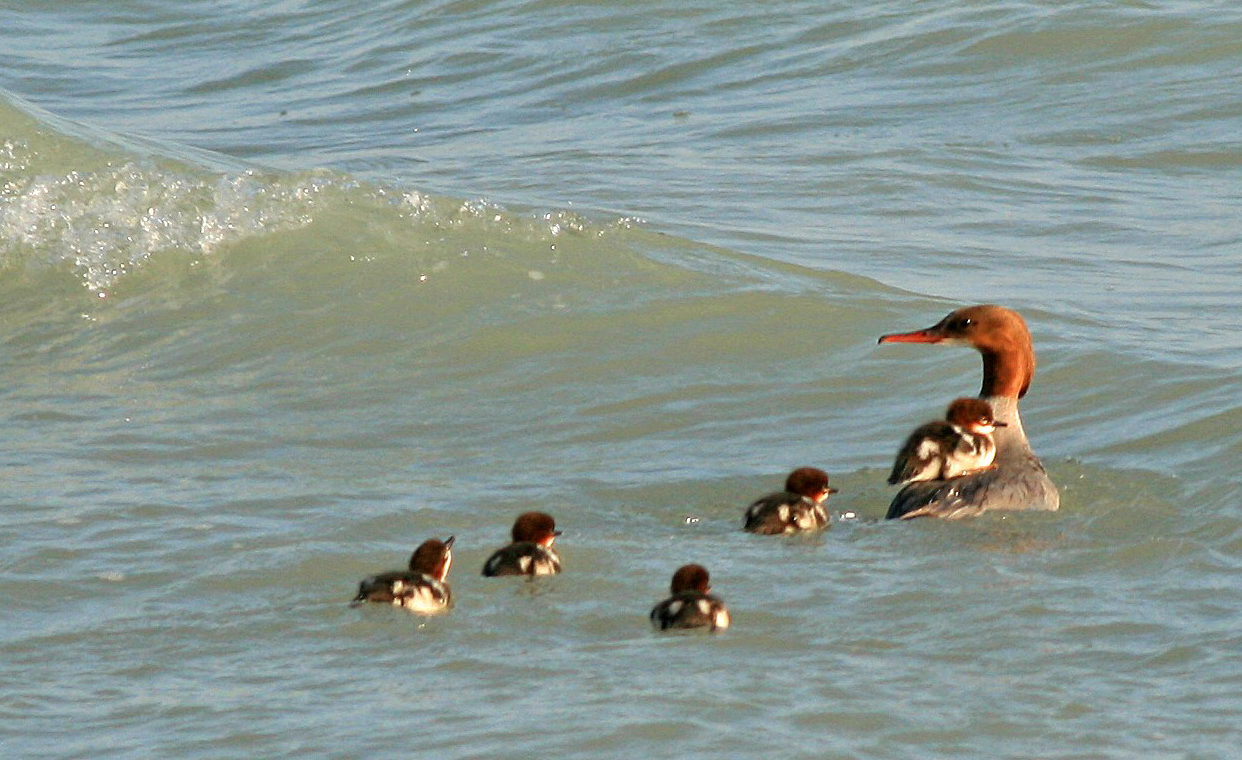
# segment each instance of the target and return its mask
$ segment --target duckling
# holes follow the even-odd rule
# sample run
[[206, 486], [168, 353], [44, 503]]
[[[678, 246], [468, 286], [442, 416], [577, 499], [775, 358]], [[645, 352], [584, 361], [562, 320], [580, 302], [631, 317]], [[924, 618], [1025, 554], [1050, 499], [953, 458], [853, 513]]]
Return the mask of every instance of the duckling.
[[518, 516], [511, 531], [512, 543], [494, 552], [484, 565], [482, 574], [489, 577], [511, 575], [549, 575], [559, 573], [562, 568], [561, 558], [551, 544], [563, 533], [556, 529], [554, 518], [544, 512], [527, 512]]
[[823, 505], [828, 496], [839, 491], [828, 485], [829, 479], [825, 471], [812, 467], [802, 467], [792, 471], [786, 479], [784, 491], [772, 493], [753, 502], [745, 512], [744, 530], [764, 535], [787, 534], [819, 530], [828, 526], [830, 519]]
[[688, 564], [679, 568], [673, 575], [671, 585], [671, 596], [654, 607], [649, 615], [652, 624], [657, 630], [705, 628], [711, 632], [727, 629], [731, 623], [729, 611], [719, 598], [710, 594], [709, 572], [702, 566], [697, 564]]
[[898, 453], [888, 483], [893, 484], [932, 480], [945, 480], [991, 467], [997, 449], [992, 434], [996, 427], [1004, 427], [1007, 423], [995, 421], [991, 405], [986, 401], [975, 398], [957, 398], [948, 406], [945, 419], [928, 422], [913, 431]]
[[366, 602], [388, 603], [415, 612], [428, 614], [445, 611], [451, 604], [451, 590], [446, 580], [452, 561], [452, 548], [455, 538], [451, 536], [444, 541], [430, 539], [419, 545], [410, 558], [408, 571], [397, 570], [370, 576], [360, 583], [358, 593], [350, 606], [357, 606]]

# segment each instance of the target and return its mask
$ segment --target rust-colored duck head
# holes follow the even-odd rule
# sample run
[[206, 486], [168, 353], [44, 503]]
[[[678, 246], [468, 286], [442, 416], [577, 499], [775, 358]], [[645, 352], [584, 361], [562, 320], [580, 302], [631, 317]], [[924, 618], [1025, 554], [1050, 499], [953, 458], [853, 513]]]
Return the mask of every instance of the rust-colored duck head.
[[980, 395], [984, 397], [1006, 397], [1016, 400], [1025, 395], [1033, 377], [1036, 363], [1030, 333], [1023, 318], [1015, 311], [996, 305], [979, 305], [957, 309], [931, 327], [911, 332], [888, 334], [879, 338], [879, 343], [892, 343], [896, 342], [968, 345], [979, 351], [983, 359], [984, 376]]

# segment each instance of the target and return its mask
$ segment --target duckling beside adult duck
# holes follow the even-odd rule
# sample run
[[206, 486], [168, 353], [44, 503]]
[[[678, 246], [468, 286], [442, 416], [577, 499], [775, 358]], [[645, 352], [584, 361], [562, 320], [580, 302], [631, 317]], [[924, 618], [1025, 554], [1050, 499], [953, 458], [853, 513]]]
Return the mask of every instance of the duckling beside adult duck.
[[917, 481], [907, 484], [892, 500], [887, 516], [891, 518], [909, 518], [923, 516], [954, 518], [973, 516], [989, 510], [1056, 510], [1059, 506], [1059, 494], [1041, 462], [1032, 451], [1019, 414], [1019, 401], [1026, 393], [1032, 381], [1036, 363], [1030, 333], [1024, 320], [1017, 312], [997, 305], [979, 305], [957, 309], [931, 327], [911, 332], [890, 334], [880, 337], [878, 343], [921, 343], [969, 346], [980, 352], [983, 363], [983, 381], [979, 396], [991, 405], [996, 422], [1005, 423], [995, 431], [996, 452], [992, 468], [948, 480]]

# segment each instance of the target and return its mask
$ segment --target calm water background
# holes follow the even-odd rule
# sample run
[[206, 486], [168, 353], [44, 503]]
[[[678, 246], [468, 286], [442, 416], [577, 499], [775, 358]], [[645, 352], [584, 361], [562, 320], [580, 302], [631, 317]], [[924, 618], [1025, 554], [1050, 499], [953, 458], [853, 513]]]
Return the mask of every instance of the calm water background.
[[[0, 548], [0, 737], [6, 758], [439, 757], [1235, 758], [1242, 743], [1242, 332], [1242, 11], [1228, 2], [394, 2], [1, 2], [0, 13], [0, 405], [5, 423]], [[887, 524], [887, 467], [903, 434], [979, 384], [979, 357], [962, 349], [873, 345], [880, 333], [927, 326], [957, 304], [999, 301], [1028, 317], [1041, 363], [1024, 411], [1027, 430], [1063, 492], [1060, 513]], [[438, 619], [345, 606], [362, 574], [401, 565], [421, 539], [457, 535], [456, 608]], [[802, 463], [824, 466], [841, 489], [833, 509], [858, 513], [815, 539], [762, 539], [738, 531], [743, 506]], [[567, 573], [536, 584], [483, 580], [477, 570], [519, 512], [538, 507], [559, 518]], [[678, 563], [705, 562], [736, 626], [718, 637], [655, 637], [644, 620]]]

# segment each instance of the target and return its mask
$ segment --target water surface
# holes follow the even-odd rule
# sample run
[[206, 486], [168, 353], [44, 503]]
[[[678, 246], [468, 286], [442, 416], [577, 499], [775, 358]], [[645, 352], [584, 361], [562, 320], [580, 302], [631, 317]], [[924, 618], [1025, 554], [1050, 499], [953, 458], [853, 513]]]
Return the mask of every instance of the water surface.
[[[1242, 289], [1241, 13], [1218, 3], [776, 3], [310, 2], [180, 4], [0, 2], [0, 404], [6, 420], [0, 540], [0, 732], [11, 757], [489, 757], [514, 753], [569, 757], [1214, 757], [1234, 755], [1239, 744], [1242, 402], [1236, 296]], [[890, 459], [907, 432], [979, 385], [979, 357], [963, 349], [874, 345], [879, 334], [928, 326], [958, 304], [1001, 302], [1027, 317], [1041, 362], [1023, 413], [1028, 432], [1063, 494], [1060, 513], [885, 523]], [[362, 575], [401, 565], [420, 540], [456, 534], [455, 609], [436, 619], [346, 605]], [[740, 532], [743, 507], [804, 463], [832, 473], [838, 522], [823, 536], [775, 540]], [[644, 619], [679, 563], [704, 562], [736, 623], [720, 637], [656, 637]], [[556, 515], [567, 573], [535, 584], [481, 579], [477, 570], [528, 508]]]

